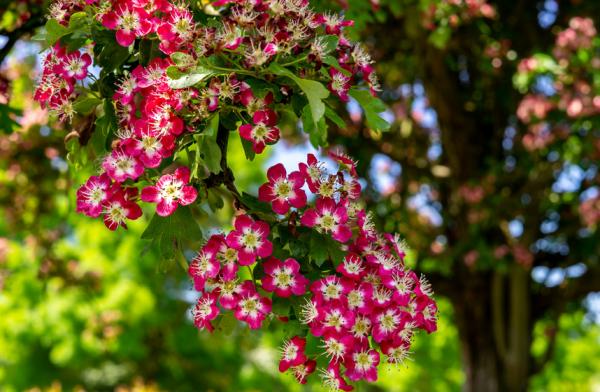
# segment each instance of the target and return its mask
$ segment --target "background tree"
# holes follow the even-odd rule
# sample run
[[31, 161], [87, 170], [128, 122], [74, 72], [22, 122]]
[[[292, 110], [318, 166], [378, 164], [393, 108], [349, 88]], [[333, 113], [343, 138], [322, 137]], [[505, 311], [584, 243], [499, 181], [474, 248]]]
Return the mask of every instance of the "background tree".
[[[545, 2], [533, 6], [530, 2], [512, 3], [413, 2], [381, 1], [380, 11], [373, 13], [373, 4], [355, 1], [347, 12], [358, 20], [355, 33], [367, 38], [377, 56], [384, 89], [383, 95], [391, 105], [395, 123], [390, 133], [380, 134], [367, 130], [351, 109], [355, 126], [331, 137], [333, 142], [342, 142], [361, 162], [359, 169], [371, 186], [371, 200], [387, 230], [397, 230], [406, 235], [414, 250], [415, 265], [420, 271], [435, 272], [434, 289], [452, 301], [461, 339], [468, 388], [475, 390], [526, 389], [528, 377], [540, 370], [554, 351], [573, 346], [570, 341], [561, 343], [558, 316], [575, 308], [586, 293], [597, 289], [597, 181], [598, 133], [593, 99], [599, 89], [593, 82], [597, 69], [593, 60], [598, 54], [595, 32], [587, 45], [584, 38], [590, 36], [589, 23], [570, 25], [570, 16], [594, 15], [594, 4]], [[568, 35], [584, 39], [566, 54], [556, 50], [556, 34], [571, 25]], [[571, 332], [578, 329], [579, 317], [569, 315], [560, 325]], [[42, 147], [38, 151], [42, 165], [57, 154]], [[538, 388], [554, 378], [546, 373], [531, 384]], [[52, 214], [48, 204], [37, 202], [47, 216]], [[24, 194], [30, 197], [43, 173]], [[59, 136], [50, 143], [61, 152]], [[135, 369], [141, 374], [157, 375], [152, 371]], [[139, 324], [122, 320], [130, 329]], [[60, 340], [52, 340], [51, 346], [61, 347]], [[15, 161], [14, 155], [7, 155], [6, 163]], [[13, 258], [12, 268], [24, 259]], [[23, 145], [12, 150], [20, 156]], [[55, 173], [49, 166], [39, 172]], [[16, 189], [5, 188], [12, 198]], [[588, 88], [575, 80], [587, 80]], [[4, 227], [12, 230], [15, 220]], [[561, 362], [550, 365], [557, 371]], [[59, 361], [59, 366], [76, 366]], [[21, 310], [32, 305], [21, 303]]]
[[[529, 378], [540, 371], [553, 354], [559, 315], [576, 307], [588, 293], [599, 290], [598, 177], [600, 93], [600, 46], [594, 25], [600, 10], [592, 1], [381, 1], [350, 1], [347, 14], [358, 21], [355, 30], [375, 56], [383, 83], [382, 95], [389, 103], [395, 122], [391, 133], [373, 134], [358, 118], [354, 128], [341, 130], [331, 141], [344, 146], [363, 163], [359, 170], [368, 178], [374, 160], [380, 161], [379, 172], [371, 178], [374, 184], [385, 175], [385, 192], [371, 195], [382, 223], [405, 234], [415, 250], [416, 268], [431, 274], [435, 291], [451, 300], [459, 333], [468, 391], [526, 390]], [[542, 322], [546, 326], [547, 342], [545, 352], [532, 352], [532, 332]]]

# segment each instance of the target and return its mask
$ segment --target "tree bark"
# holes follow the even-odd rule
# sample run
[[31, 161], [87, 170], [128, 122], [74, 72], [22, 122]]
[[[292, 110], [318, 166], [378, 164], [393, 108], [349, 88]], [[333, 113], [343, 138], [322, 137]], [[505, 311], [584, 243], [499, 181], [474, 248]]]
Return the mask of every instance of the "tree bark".
[[459, 334], [466, 380], [464, 386], [465, 392], [500, 392], [504, 391], [519, 392], [527, 390], [529, 377], [532, 366], [530, 352], [532, 329], [532, 324], [529, 320], [529, 272], [516, 265], [506, 274], [498, 272], [477, 272], [469, 273], [462, 280], [461, 287], [449, 296], [454, 308], [454, 315]]

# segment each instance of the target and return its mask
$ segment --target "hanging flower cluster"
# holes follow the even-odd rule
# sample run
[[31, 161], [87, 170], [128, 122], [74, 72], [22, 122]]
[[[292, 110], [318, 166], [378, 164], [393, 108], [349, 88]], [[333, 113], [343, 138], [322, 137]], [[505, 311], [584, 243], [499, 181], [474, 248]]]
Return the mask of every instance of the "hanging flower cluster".
[[[300, 163], [299, 170], [288, 174], [280, 163], [268, 170], [269, 181], [260, 188], [260, 199], [271, 204], [274, 213], [280, 218], [271, 225], [243, 213], [235, 217], [232, 232], [212, 236], [189, 265], [189, 273], [201, 295], [192, 313], [195, 324], [200, 329], [214, 330], [213, 324], [223, 312], [232, 311], [237, 319], [253, 329], [260, 328], [265, 319], [276, 317], [287, 321], [298, 320], [302, 325], [302, 333], [293, 337], [283, 345], [279, 368], [281, 372], [291, 371], [301, 384], [318, 366], [317, 357], [327, 358], [321, 369], [324, 384], [335, 389], [352, 390], [347, 381], [376, 381], [380, 355], [390, 364], [400, 364], [409, 353], [413, 333], [418, 329], [435, 332], [437, 308], [428, 283], [404, 265], [405, 249], [398, 236], [378, 233], [365, 210], [359, 204], [360, 189], [353, 162], [345, 155], [331, 154], [340, 164], [337, 172], [330, 175], [311, 153], [307, 163]], [[287, 254], [285, 258], [275, 258], [273, 242], [282, 234], [274, 235], [278, 225], [287, 222], [299, 238], [305, 234], [303, 227], [323, 238], [322, 247], [329, 237], [340, 253], [326, 261], [328, 266], [316, 272], [308, 257], [296, 259]], [[291, 297], [301, 298], [293, 312], [280, 314], [273, 310], [273, 302]], [[306, 190], [315, 198], [314, 203], [307, 203]], [[307, 340], [312, 342], [311, 353], [307, 348]]]
[[[259, 154], [281, 138], [279, 110], [297, 93], [308, 109], [298, 113], [307, 124], [304, 130], [324, 131], [324, 103], [313, 98], [324, 99], [329, 94], [324, 85], [343, 102], [348, 101], [350, 89], [361, 77], [374, 95], [379, 86], [369, 57], [358, 45], [349, 43], [342, 30], [353, 23], [335, 14], [318, 14], [311, 10], [306, 0], [215, 1], [211, 6], [212, 13], [199, 20], [193, 9], [184, 3], [166, 1], [111, 1], [81, 0], [56, 3], [47, 30], [58, 36], [48, 40], [53, 43], [44, 63], [44, 71], [35, 98], [65, 121], [84, 113], [99, 110], [107, 121], [114, 121], [117, 129], [112, 131], [111, 150], [102, 159], [101, 168], [111, 181], [111, 188], [121, 190], [107, 193], [101, 203], [103, 207], [115, 204], [112, 195], [127, 193], [129, 188], [140, 188], [141, 178], [163, 181], [159, 170], [174, 159], [181, 149], [190, 145], [190, 137], [201, 132], [218, 115], [222, 121], [229, 114], [240, 136], [254, 153]], [[107, 218], [108, 208], [101, 211], [110, 228], [121, 226], [133, 215], [123, 213]], [[280, 211], [301, 201], [280, 195], [275, 202]], [[89, 28], [89, 36], [81, 50], [73, 48], [74, 33], [84, 34]], [[171, 206], [176, 205], [179, 196], [169, 195], [169, 190], [164, 189], [160, 196]], [[93, 57], [96, 65], [104, 68], [99, 79], [88, 73]], [[159, 203], [159, 215], [168, 215], [174, 208], [164, 209], [155, 196], [141, 199]], [[96, 203], [87, 192], [80, 192], [79, 204]], [[220, 162], [205, 162], [216, 174]], [[151, 46], [151, 58], [143, 59], [146, 45]], [[94, 90], [102, 94], [107, 90], [113, 92], [102, 101]], [[189, 193], [184, 205], [194, 202], [195, 194]], [[89, 76], [95, 82], [89, 87], [82, 82]], [[189, 168], [201, 166], [201, 162], [188, 162]], [[216, 148], [214, 142], [196, 148]], [[190, 173], [192, 179], [202, 176], [197, 171]], [[216, 155], [202, 150], [200, 155]], [[87, 43], [94, 43], [92, 54]], [[88, 189], [96, 179], [83, 186]], [[153, 183], [151, 187], [160, 188], [161, 184]], [[79, 208], [80, 212], [87, 213], [87, 208]], [[123, 55], [120, 62], [113, 57]], [[138, 202], [134, 196], [128, 202]], [[310, 111], [310, 118], [303, 117]]]
[[273, 319], [297, 326], [284, 346], [279, 370], [292, 372], [301, 384], [319, 367], [326, 385], [350, 391], [349, 381], [375, 380], [381, 355], [388, 363], [400, 363], [408, 353], [414, 330], [435, 331], [437, 310], [427, 283], [404, 266], [405, 247], [396, 236], [379, 234], [360, 202], [361, 188], [354, 160], [342, 153], [329, 154], [338, 165], [338, 171], [329, 174], [313, 154], [294, 171], [287, 171], [281, 163], [270, 168], [256, 198], [237, 192], [227, 158], [230, 135], [237, 135], [249, 160], [280, 140], [286, 130], [301, 127], [315, 147], [327, 147], [327, 126], [344, 122], [334, 110], [353, 98], [362, 106], [368, 127], [380, 132], [389, 126], [379, 114], [386, 108], [375, 96], [379, 86], [369, 55], [347, 39], [343, 30], [353, 23], [334, 13], [315, 13], [306, 0], [217, 0], [208, 5], [166, 0], [71, 0], [54, 2], [44, 35], [48, 52], [35, 98], [65, 121], [71, 121], [74, 130], [66, 137], [70, 160], [77, 165], [98, 161], [99, 173], [91, 177], [77, 190], [77, 212], [101, 219], [113, 231], [142, 216], [141, 201], [155, 206], [156, 212], [143, 236], [159, 246], [181, 246], [198, 226], [191, 214], [207, 202], [211, 207], [211, 190], [222, 186], [231, 193], [237, 211], [231, 232], [212, 235], [189, 265], [189, 274], [201, 295], [192, 313], [196, 327], [210, 331], [220, 327], [226, 313], [255, 330]]

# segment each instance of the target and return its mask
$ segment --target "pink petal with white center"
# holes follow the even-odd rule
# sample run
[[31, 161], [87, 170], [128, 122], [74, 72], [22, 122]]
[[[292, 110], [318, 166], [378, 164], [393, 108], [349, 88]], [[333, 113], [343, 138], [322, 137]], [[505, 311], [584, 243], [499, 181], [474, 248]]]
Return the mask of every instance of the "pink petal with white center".
[[239, 231], [243, 231], [247, 229], [251, 229], [254, 227], [252, 227], [254, 223], [253, 219], [249, 216], [245, 214], [242, 214], [237, 216], [234, 221], [234, 225], [235, 229]]
[[141, 200], [145, 202], [156, 203], [157, 203], [161, 200], [160, 196], [160, 192], [156, 186], [149, 186], [144, 188], [143, 187], [141, 194]]
[[289, 202], [293, 207], [298, 208], [302, 208], [306, 206], [307, 202], [307, 198], [306, 194], [303, 190], [299, 189], [294, 192], [289, 198]]
[[285, 168], [283, 164], [279, 163], [269, 168], [267, 172], [267, 178], [268, 178], [270, 182], [275, 182], [280, 179], [284, 179], [287, 177], [287, 173]]
[[313, 209], [309, 209], [305, 211], [300, 220], [301, 224], [307, 227], [314, 227], [317, 223], [319, 216], [317, 212]]
[[269, 203], [274, 200], [275, 196], [273, 186], [271, 183], [265, 183], [259, 187], [258, 196], [259, 200], [265, 202]]
[[198, 192], [197, 191], [193, 186], [184, 186], [182, 189], [182, 195], [180, 201], [179, 201], [181, 205], [188, 205], [192, 203], [196, 200]]
[[333, 230], [332, 237], [332, 238], [339, 242], [344, 243], [351, 239], [352, 235], [352, 232], [348, 226], [344, 225], [339, 225]]
[[256, 259], [256, 255], [252, 252], [249, 252], [244, 249], [242, 249], [238, 251], [238, 261], [240, 265], [245, 266], [251, 265], [255, 263]]
[[278, 199], [274, 199], [272, 203], [272, 208], [275, 213], [282, 215], [286, 214], [289, 211], [290, 207], [290, 202], [289, 204], [286, 200]]
[[273, 246], [271, 242], [265, 239], [257, 249], [257, 255], [262, 258], [270, 257], [273, 251]]
[[117, 30], [116, 35], [116, 40], [118, 44], [124, 47], [128, 47], [134, 43], [136, 36], [132, 31], [121, 30]]
[[157, 206], [156, 211], [159, 216], [165, 217], [170, 215], [176, 210], [178, 205], [176, 201], [173, 201], [169, 202], [165, 199], [161, 199], [158, 203]]

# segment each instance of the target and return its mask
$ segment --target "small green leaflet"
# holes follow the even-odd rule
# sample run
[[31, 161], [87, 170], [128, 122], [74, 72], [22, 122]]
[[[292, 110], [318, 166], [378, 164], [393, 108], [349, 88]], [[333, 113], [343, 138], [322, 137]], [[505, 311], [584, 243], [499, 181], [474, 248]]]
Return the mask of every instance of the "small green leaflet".
[[387, 109], [385, 105], [380, 99], [373, 97], [369, 91], [355, 88], [351, 88], [349, 94], [353, 98], [360, 104], [365, 114], [367, 125], [375, 131], [388, 131], [391, 125], [386, 120], [381, 117], [380, 113], [384, 112]]
[[309, 134], [309, 138], [312, 145], [317, 149], [320, 147], [327, 147], [327, 133], [328, 127], [324, 116], [315, 124], [312, 118], [312, 113], [310, 109], [310, 105], [307, 105], [303, 110], [302, 115], [302, 119], [304, 131]]
[[216, 174], [220, 173], [222, 170], [221, 165], [222, 153], [216, 139], [217, 139], [219, 123], [219, 116], [218, 113], [212, 117], [203, 133], [199, 134], [197, 137], [199, 151], [202, 156], [204, 162], [210, 172]]
[[276, 75], [288, 77], [296, 83], [304, 93], [309, 103], [313, 121], [317, 128], [319, 122], [325, 113], [325, 105], [322, 101], [329, 96], [329, 92], [322, 83], [313, 80], [303, 79], [297, 76], [289, 70], [276, 63], [272, 63], [268, 69]]
[[189, 207], [179, 206], [173, 214], [167, 217], [162, 217], [157, 214], [154, 215], [146, 229], [141, 236], [142, 239], [149, 240], [153, 246], [157, 248], [161, 256], [167, 259], [171, 259], [175, 258], [176, 249], [181, 249], [182, 242], [189, 241], [202, 241], [203, 235], [198, 225], [192, 215]]
[[170, 88], [175, 89], [181, 89], [193, 86], [197, 84], [215, 74], [211, 70], [198, 66], [188, 73], [184, 74], [180, 78], [174, 79], [168, 75], [169, 79], [168, 84]]
[[102, 100], [94, 96], [90, 95], [80, 95], [75, 101], [73, 106], [75, 111], [80, 114], [85, 115], [89, 115], [95, 110], [97, 106], [103, 102]]

